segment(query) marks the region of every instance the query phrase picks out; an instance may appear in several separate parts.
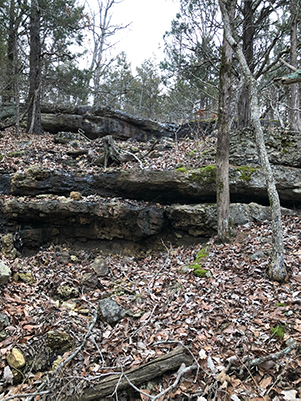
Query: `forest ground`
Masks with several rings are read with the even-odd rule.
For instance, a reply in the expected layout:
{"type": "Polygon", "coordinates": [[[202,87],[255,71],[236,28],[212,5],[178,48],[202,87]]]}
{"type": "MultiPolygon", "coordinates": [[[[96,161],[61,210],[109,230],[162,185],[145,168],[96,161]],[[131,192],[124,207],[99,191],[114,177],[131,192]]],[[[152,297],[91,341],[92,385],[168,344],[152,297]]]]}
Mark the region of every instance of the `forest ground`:
{"type": "MultiPolygon", "coordinates": [[[[196,369],[181,378],[180,383],[168,393],[156,399],[167,400],[292,400],[301,399],[301,358],[300,354],[301,334],[301,220],[300,215],[283,217],[285,258],[289,275],[285,283],[281,284],[268,280],[266,272],[270,260],[272,244],[270,223],[266,221],[237,226],[235,235],[228,244],[218,244],[216,238],[211,238],[206,245],[206,255],[201,262],[202,268],[210,271],[209,277],[196,277],[189,266],[195,262],[201,245],[177,248],[165,243],[165,252],[134,255],[103,255],[96,249],[69,249],[67,244],[50,244],[31,254],[26,254],[14,260],[1,256],[1,261],[10,266],[13,273],[30,272],[35,282],[10,281],[0,289],[0,310],[9,316],[11,323],[6,329],[7,336],[0,344],[2,356],[0,371],[5,371],[7,353],[18,344],[29,344],[50,330],[66,331],[73,338],[75,349],[81,345],[95,314],[99,299],[110,296],[129,313],[114,327],[98,319],[85,346],[58,375],[51,375],[47,372],[36,372],[24,378],[20,383],[5,385],[5,377],[0,373],[1,399],[25,399],[17,395],[36,391],[47,376],[49,381],[44,390],[50,390],[49,399],[58,399],[67,380],[84,380],[93,383],[94,377],[118,371],[122,372],[140,365],[181,345],[187,348],[193,356],[196,369]],[[91,262],[102,255],[110,268],[109,276],[99,278],[98,287],[83,292],[82,275],[91,271],[91,262]],[[56,290],[61,283],[67,283],[78,289],[80,296],[66,304],[57,298],[56,290]]],[[[74,159],[66,154],[67,145],[54,144],[52,135],[29,137],[23,133],[16,139],[13,130],[2,131],[0,169],[11,172],[21,171],[33,164],[39,164],[48,168],[83,169],[89,174],[103,169],[90,161],[101,152],[101,141],[87,142],[90,153],[74,159]]],[[[212,138],[204,142],[189,140],[175,144],[145,160],[145,168],[167,169],[179,166],[185,159],[193,168],[207,161],[201,159],[205,149],[210,149],[214,144],[212,138]]],[[[155,397],[175,382],[177,373],[170,373],[139,387],[145,394],[136,392],[127,398],[115,394],[112,399],[147,400],[146,393],[155,397]]],[[[150,145],[133,143],[129,146],[147,149],[150,145]]],[[[117,168],[132,168],[135,162],[130,162],[117,168]]],[[[63,358],[70,356],[74,349],[64,353],[63,358]]],[[[44,399],[42,394],[35,399],[44,399]]]]}

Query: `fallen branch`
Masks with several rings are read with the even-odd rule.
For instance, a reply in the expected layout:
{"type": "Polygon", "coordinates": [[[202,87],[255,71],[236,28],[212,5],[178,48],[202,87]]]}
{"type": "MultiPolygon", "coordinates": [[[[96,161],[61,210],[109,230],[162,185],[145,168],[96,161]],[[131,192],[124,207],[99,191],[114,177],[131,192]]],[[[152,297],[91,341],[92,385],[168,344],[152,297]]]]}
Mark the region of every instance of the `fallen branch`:
{"type": "Polygon", "coordinates": [[[291,345],[280,351],[274,354],[266,355],[266,356],[254,359],[253,360],[249,362],[249,366],[257,366],[262,364],[267,361],[273,360],[277,360],[283,356],[287,355],[288,354],[294,349],[297,347],[297,344],[295,340],[291,345]]]}
{"type": "Polygon", "coordinates": [[[182,364],[179,369],[177,373],[177,376],[175,380],[172,385],[171,385],[161,392],[155,396],[152,396],[144,392],[139,389],[132,383],[131,382],[125,374],[123,375],[126,379],[130,386],[132,387],[138,392],[148,397],[153,401],[155,401],[159,399],[166,394],[173,390],[178,384],[183,375],[193,370],[197,369],[197,366],[193,365],[186,367],[185,364],[182,364]]]}
{"type": "MultiPolygon", "coordinates": [[[[166,371],[173,371],[179,368],[183,364],[190,366],[194,360],[184,347],[178,347],[172,351],[140,366],[129,370],[125,372],[121,372],[119,377],[116,377],[116,374],[99,381],[91,381],[91,385],[87,385],[86,381],[82,383],[82,388],[73,384],[70,388],[70,393],[65,393],[66,395],[61,398],[61,400],[68,401],[72,401],[77,397],[82,401],[89,401],[99,398],[101,394],[101,398],[110,397],[117,387],[119,392],[120,391],[130,386],[129,382],[137,387],[138,385],[163,375],[166,371]],[[71,394],[75,387],[78,389],[76,394],[71,394]]],[[[186,373],[187,369],[183,374],[186,373]]]]}

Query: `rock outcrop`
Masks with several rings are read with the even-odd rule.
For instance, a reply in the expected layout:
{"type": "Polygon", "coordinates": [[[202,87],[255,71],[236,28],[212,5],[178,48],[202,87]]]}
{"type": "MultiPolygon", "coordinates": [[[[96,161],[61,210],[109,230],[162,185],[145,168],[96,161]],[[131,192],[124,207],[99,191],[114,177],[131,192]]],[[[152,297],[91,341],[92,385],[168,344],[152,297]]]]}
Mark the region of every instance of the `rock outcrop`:
{"type": "MultiPolygon", "coordinates": [[[[64,197],[37,199],[15,198],[4,201],[2,209],[6,222],[12,226],[21,225],[20,234],[26,247],[37,247],[48,241],[55,240],[62,241],[78,239],[82,241],[93,240],[109,240],[120,239],[133,242],[137,242],[150,237],[164,236],[166,231],[172,231],[175,237],[189,236],[191,239],[209,237],[215,234],[217,225],[216,221],[217,212],[215,204],[204,204],[186,205],[174,204],[170,206],[165,206],[155,203],[125,201],[120,199],[111,199],[92,196],[79,200],[64,197]]],[[[240,224],[249,221],[262,221],[271,219],[270,208],[250,203],[252,204],[231,204],[231,214],[234,224],[240,224]]],[[[283,209],[283,214],[293,214],[294,212],[289,209],[283,209]]]]}
{"type": "MultiPolygon", "coordinates": [[[[216,167],[212,165],[197,169],[183,169],[163,171],[137,169],[129,171],[120,170],[89,175],[78,172],[71,174],[62,170],[54,171],[34,166],[21,173],[16,173],[11,176],[9,193],[15,196],[49,194],[68,196],[71,191],[77,191],[86,196],[93,194],[101,196],[117,197],[154,202],[160,202],[165,204],[180,203],[186,204],[193,203],[216,202],[216,188],[215,181],[216,167]]],[[[231,202],[256,202],[268,206],[268,201],[265,178],[262,171],[259,167],[240,166],[236,167],[231,166],[229,171],[231,202]]],[[[273,166],[275,180],[282,205],[292,207],[301,207],[301,169],[281,166],[273,166]]],[[[5,175],[2,188],[7,188],[7,176],[5,175]]],[[[0,189],[2,183],[0,174],[0,189]]]]}

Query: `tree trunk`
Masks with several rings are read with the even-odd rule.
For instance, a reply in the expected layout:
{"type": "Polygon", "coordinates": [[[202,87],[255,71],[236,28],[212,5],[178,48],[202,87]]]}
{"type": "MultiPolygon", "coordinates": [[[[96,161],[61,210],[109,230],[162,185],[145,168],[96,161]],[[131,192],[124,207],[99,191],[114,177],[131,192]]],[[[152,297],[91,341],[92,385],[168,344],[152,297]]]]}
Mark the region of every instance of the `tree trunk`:
{"type": "MultiPolygon", "coordinates": [[[[229,206],[230,202],[229,179],[229,139],[231,112],[231,99],[232,95],[231,86],[232,49],[227,41],[224,32],[220,72],[219,108],[219,119],[217,140],[216,163],[217,170],[216,173],[217,200],[217,219],[218,237],[221,242],[226,242],[230,235],[229,223],[230,211],[229,206]]],[[[231,7],[228,11],[231,18],[234,16],[235,7],[231,7]]]]}
{"type": "Polygon", "coordinates": [[[7,42],[7,59],[6,76],[7,82],[3,96],[3,102],[8,103],[12,102],[14,96],[15,62],[14,58],[15,54],[16,41],[17,33],[15,25],[15,0],[10,0],[9,19],[9,28],[7,42]]]}
{"type": "Polygon", "coordinates": [[[41,122],[41,106],[40,102],[41,84],[41,53],[40,30],[40,10],[38,0],[32,0],[31,5],[30,28],[30,70],[29,77],[30,83],[28,101],[28,108],[27,131],[31,134],[42,134],[43,132],[41,122]]]}
{"type": "MultiPolygon", "coordinates": [[[[297,16],[298,14],[297,0],[291,0],[290,4],[291,20],[291,31],[290,35],[291,37],[290,60],[290,64],[294,67],[298,68],[297,50],[297,46],[298,38],[297,40],[298,20],[297,16]]],[[[298,83],[292,84],[290,89],[291,93],[289,118],[291,130],[296,131],[301,131],[301,125],[299,108],[300,104],[299,99],[299,87],[298,83]]]]}
{"type": "MultiPolygon", "coordinates": [[[[244,0],[243,13],[243,52],[247,63],[252,73],[254,70],[253,50],[254,34],[255,30],[252,0],[244,0]]],[[[238,128],[243,128],[249,126],[251,121],[250,110],[250,101],[249,90],[248,86],[244,83],[239,96],[238,103],[238,128]]]]}
{"type": "Polygon", "coordinates": [[[237,43],[233,37],[229,14],[226,5],[228,2],[232,3],[236,0],[219,0],[220,7],[222,12],[225,33],[227,39],[237,56],[244,79],[249,89],[250,103],[251,121],[255,130],[255,139],[259,154],[261,165],[264,172],[267,184],[267,190],[272,213],[273,250],[272,262],[268,270],[268,274],[271,279],[281,282],[285,280],[287,273],[284,258],[284,254],[283,237],[281,215],[280,203],[271,167],[269,162],[264,140],[263,132],[260,121],[260,112],[258,100],[258,95],[257,84],[249,67],[241,47],[237,43]]]}

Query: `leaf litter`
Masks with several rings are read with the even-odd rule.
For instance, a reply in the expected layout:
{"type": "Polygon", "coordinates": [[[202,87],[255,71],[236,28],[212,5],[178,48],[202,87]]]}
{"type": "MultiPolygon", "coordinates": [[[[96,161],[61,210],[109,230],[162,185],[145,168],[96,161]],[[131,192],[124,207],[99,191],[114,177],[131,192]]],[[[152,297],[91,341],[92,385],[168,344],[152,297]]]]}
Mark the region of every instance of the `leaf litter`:
{"type": "MultiPolygon", "coordinates": [[[[41,248],[36,254],[12,260],[1,255],[1,261],[9,266],[14,274],[30,272],[35,280],[30,283],[11,280],[1,288],[0,310],[10,318],[10,325],[5,329],[6,337],[0,343],[2,358],[0,364],[0,399],[24,399],[17,395],[34,392],[47,375],[47,371],[39,371],[24,377],[20,384],[11,384],[11,372],[7,369],[6,356],[16,346],[29,347],[51,330],[61,330],[71,335],[76,348],[82,344],[100,299],[110,297],[126,310],[126,317],[114,327],[98,319],[84,347],[63,369],[63,374],[53,378],[48,388],[54,398],[59,394],[66,381],[85,380],[93,384],[94,378],[139,366],[156,357],[165,354],[181,344],[193,355],[196,369],[183,377],[176,388],[164,395],[162,399],[189,400],[281,400],[301,398],[301,360],[300,353],[301,331],[301,275],[300,264],[301,220],[299,216],[283,216],[285,255],[289,277],[283,285],[268,280],[266,273],[272,250],[270,223],[266,221],[238,226],[231,242],[219,245],[214,237],[207,244],[208,254],[201,267],[211,272],[210,277],[196,277],[190,267],[196,259],[201,246],[177,247],[165,243],[165,252],[134,256],[114,255],[105,256],[111,272],[108,276],[98,278],[98,287],[91,289],[83,288],[82,275],[92,271],[91,264],[100,253],[95,250],[69,250],[63,245],[51,245],[41,248]],[[57,287],[66,283],[77,289],[78,297],[65,302],[57,297],[57,287]],[[60,256],[67,251],[71,256],[67,264],[60,256]],[[297,345],[285,353],[294,340],[297,345]],[[279,336],[281,326],[283,335],[279,336]],[[263,363],[256,364],[257,359],[263,363]]],[[[9,129],[3,133],[1,153],[17,152],[25,146],[26,154],[19,157],[5,156],[1,162],[2,171],[22,171],[34,162],[51,169],[60,167],[70,169],[85,165],[87,173],[102,168],[92,166],[84,154],[72,164],[65,163],[66,146],[54,145],[50,134],[35,138],[15,138],[9,129]],[[32,151],[27,154],[27,140],[32,151]]],[[[194,141],[186,142],[147,162],[147,168],[163,169],[176,167],[179,160],[187,159],[191,150],[200,145],[194,141]]],[[[150,399],[147,394],[154,397],[172,384],[176,377],[171,373],[140,387],[143,393],[136,393],[123,399],[150,399]]],[[[67,358],[73,351],[66,351],[62,357],[67,358]]],[[[128,162],[123,168],[132,168],[128,162]]],[[[196,167],[197,158],[191,164],[196,167]]]]}

